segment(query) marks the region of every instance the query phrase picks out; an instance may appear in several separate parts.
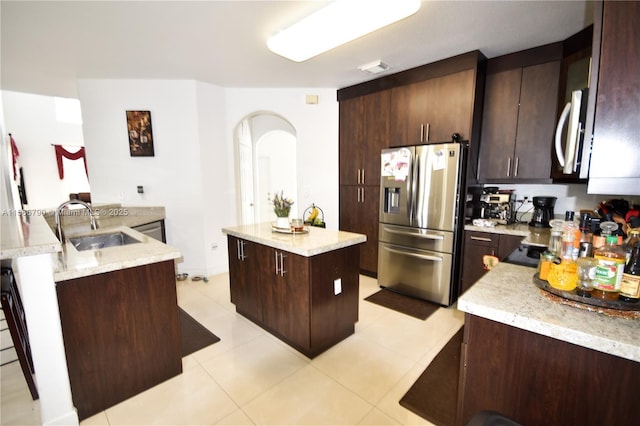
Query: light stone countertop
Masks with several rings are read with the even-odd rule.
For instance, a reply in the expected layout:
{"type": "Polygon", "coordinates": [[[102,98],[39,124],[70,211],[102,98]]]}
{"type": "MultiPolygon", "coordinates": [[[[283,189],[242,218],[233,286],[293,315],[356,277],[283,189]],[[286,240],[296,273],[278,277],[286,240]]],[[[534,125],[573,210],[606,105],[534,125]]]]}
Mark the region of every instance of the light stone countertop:
{"type": "Polygon", "coordinates": [[[0,255],[0,259],[10,259],[25,256],[59,252],[62,250],[61,244],[55,236],[43,216],[37,214],[33,216],[23,216],[13,212],[7,212],[0,217],[1,232],[0,255]]]}
{"type": "Polygon", "coordinates": [[[67,240],[63,247],[63,251],[55,255],[54,262],[54,278],[56,282],[122,269],[169,260],[180,259],[181,255],[178,250],[128,227],[124,226],[117,226],[113,227],[104,227],[94,231],[90,231],[75,235],[67,233],[67,240]],[[122,246],[104,248],[97,250],[77,251],[68,239],[79,235],[95,235],[114,232],[123,232],[141,242],[122,246]]]}
{"type": "Polygon", "coordinates": [[[634,361],[640,362],[640,320],[614,317],[561,304],[547,299],[532,281],[535,269],[501,262],[486,274],[458,299],[457,308],[464,312],[532,332],[634,361]]]}
{"type": "Polygon", "coordinates": [[[286,234],[272,231],[271,223],[266,222],[264,223],[254,224],[223,228],[222,232],[226,234],[247,240],[307,257],[366,242],[366,235],[309,226],[304,228],[310,232],[303,234],[286,234]]]}

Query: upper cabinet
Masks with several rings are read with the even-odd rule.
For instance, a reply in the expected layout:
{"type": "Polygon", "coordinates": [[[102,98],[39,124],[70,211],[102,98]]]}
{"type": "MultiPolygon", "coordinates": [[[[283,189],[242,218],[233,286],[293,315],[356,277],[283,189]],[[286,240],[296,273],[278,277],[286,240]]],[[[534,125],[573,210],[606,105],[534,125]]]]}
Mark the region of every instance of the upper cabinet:
{"type": "Polygon", "coordinates": [[[340,102],[339,115],[339,148],[340,152],[339,161],[340,184],[347,185],[369,185],[378,186],[380,181],[380,153],[382,149],[387,147],[388,138],[390,91],[382,91],[363,96],[347,99],[340,102]]]}
{"type": "Polygon", "coordinates": [[[560,70],[561,44],[556,44],[495,59],[488,62],[485,88],[480,151],[478,170],[478,181],[485,182],[549,181],[551,166],[550,150],[554,135],[560,70]]]}
{"type": "Polygon", "coordinates": [[[594,27],[594,71],[592,75],[591,88],[596,87],[594,83],[597,76],[597,88],[592,148],[589,176],[588,192],[596,194],[613,194],[640,195],[640,49],[637,44],[640,39],[640,2],[631,1],[627,2],[607,1],[597,9],[594,27]],[[595,72],[595,64],[599,64],[599,72],[595,72]]]}
{"type": "Polygon", "coordinates": [[[462,140],[468,140],[471,134],[473,107],[475,95],[475,69],[470,69],[426,80],[392,89],[391,103],[392,117],[389,146],[399,146],[450,141],[454,133],[460,134],[462,140]]]}

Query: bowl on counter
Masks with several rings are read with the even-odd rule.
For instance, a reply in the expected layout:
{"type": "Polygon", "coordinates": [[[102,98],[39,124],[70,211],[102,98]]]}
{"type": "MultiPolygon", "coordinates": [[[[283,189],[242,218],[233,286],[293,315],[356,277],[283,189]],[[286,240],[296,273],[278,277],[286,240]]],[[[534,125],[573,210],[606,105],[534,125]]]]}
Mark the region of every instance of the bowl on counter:
{"type": "Polygon", "coordinates": [[[188,275],[188,273],[180,273],[176,274],[176,280],[179,281],[183,281],[187,279],[188,275]]]}

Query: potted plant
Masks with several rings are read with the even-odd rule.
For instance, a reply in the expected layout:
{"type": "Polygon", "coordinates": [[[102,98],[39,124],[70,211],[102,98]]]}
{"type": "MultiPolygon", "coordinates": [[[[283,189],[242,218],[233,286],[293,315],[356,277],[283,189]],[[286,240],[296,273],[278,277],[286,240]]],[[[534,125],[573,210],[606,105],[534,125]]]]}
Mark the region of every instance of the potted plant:
{"type": "Polygon", "coordinates": [[[274,211],[277,217],[276,223],[276,227],[281,228],[289,228],[289,216],[291,207],[294,203],[293,199],[287,198],[283,195],[283,191],[281,189],[280,193],[276,193],[272,200],[274,211]]]}

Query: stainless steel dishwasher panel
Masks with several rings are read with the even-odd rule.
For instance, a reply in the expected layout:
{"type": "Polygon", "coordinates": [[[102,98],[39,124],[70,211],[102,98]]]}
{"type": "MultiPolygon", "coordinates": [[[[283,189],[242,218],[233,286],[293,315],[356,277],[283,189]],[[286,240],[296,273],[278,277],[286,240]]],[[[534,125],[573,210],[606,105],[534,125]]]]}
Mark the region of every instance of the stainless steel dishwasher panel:
{"type": "Polygon", "coordinates": [[[451,287],[452,257],[451,253],[445,253],[404,247],[380,242],[379,247],[379,257],[378,280],[379,285],[402,294],[430,301],[445,306],[449,306],[451,287]]]}
{"type": "Polygon", "coordinates": [[[449,231],[444,231],[393,225],[384,223],[380,223],[379,230],[379,241],[394,245],[398,245],[412,248],[449,253],[453,253],[454,241],[454,233],[449,231]]]}

